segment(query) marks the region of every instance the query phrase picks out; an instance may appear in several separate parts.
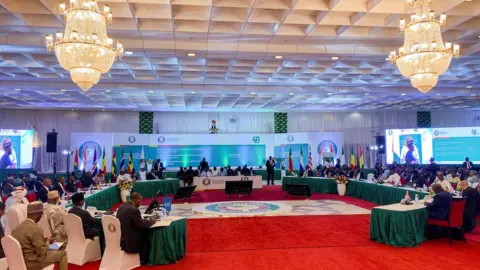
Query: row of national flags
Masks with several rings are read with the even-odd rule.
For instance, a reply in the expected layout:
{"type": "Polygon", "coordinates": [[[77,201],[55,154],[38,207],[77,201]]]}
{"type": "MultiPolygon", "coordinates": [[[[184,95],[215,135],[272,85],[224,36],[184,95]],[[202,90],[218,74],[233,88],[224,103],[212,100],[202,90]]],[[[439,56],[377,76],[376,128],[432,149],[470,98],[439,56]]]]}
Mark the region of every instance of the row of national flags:
{"type": "MultiPolygon", "coordinates": [[[[304,165],[304,162],[303,147],[300,147],[299,170],[299,174],[302,175],[306,169],[304,165]]],[[[364,168],[364,157],[363,148],[361,145],[359,148],[358,166],[362,169],[364,168]]],[[[293,173],[294,168],[293,167],[293,163],[292,150],[290,146],[289,152],[289,156],[288,169],[290,173],[293,173]]],[[[352,168],[356,167],[357,159],[354,154],[354,148],[352,147],[350,158],[350,167],[352,168]]],[[[309,167],[313,169],[313,163],[312,156],[311,147],[309,147],[308,156],[308,164],[307,168],[309,167]]],[[[340,160],[341,164],[345,164],[345,151],[343,145],[342,148],[342,154],[340,160]]]]}
{"type": "MultiPolygon", "coordinates": [[[[103,147],[103,151],[101,163],[101,167],[98,167],[97,152],[95,148],[93,159],[91,171],[92,171],[92,177],[101,172],[106,175],[106,162],[105,147],[103,147]]],[[[112,165],[111,170],[112,174],[116,174],[123,168],[125,168],[124,150],[122,146],[120,165],[119,169],[117,169],[116,151],[113,151],[112,156],[112,165]]],[[[74,157],[74,171],[79,171],[79,151],[76,147],[74,157]]],[[[133,155],[131,149],[128,159],[127,172],[131,173],[133,169],[133,155]]],[[[83,157],[85,157],[83,161],[83,169],[87,170],[87,164],[88,158],[87,160],[86,148],[83,151],[83,157]]],[[[142,146],[141,159],[144,159],[144,150],[142,146]]]]}

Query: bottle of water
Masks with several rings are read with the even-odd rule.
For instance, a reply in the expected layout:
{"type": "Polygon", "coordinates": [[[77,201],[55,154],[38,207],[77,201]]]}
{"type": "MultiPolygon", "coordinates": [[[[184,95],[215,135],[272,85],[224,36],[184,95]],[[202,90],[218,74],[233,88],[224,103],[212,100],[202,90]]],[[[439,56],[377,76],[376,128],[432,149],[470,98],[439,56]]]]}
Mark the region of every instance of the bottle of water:
{"type": "Polygon", "coordinates": [[[90,190],[90,194],[93,194],[93,185],[91,184],[89,188],[90,190]]]}
{"type": "Polygon", "coordinates": [[[419,202],[419,198],[418,194],[415,194],[415,204],[418,204],[419,202]]]}

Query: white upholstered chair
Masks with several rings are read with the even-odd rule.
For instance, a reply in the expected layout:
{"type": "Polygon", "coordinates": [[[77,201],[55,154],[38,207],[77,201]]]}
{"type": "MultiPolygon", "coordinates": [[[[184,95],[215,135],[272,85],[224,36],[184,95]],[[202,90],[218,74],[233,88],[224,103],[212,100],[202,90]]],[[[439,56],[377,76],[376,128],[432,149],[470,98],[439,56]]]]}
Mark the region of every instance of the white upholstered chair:
{"type": "MultiPolygon", "coordinates": [[[[9,235],[5,235],[1,240],[2,246],[4,250],[8,264],[9,270],[28,270],[25,264],[23,255],[22,250],[20,244],[16,239],[9,235]]],[[[53,270],[55,265],[53,264],[42,269],[44,270],[53,270]]]]}
{"type": "Polygon", "coordinates": [[[14,204],[7,210],[5,214],[6,220],[6,227],[5,234],[8,235],[22,222],[26,220],[27,210],[27,205],[25,204],[14,204]]]}
{"type": "Polygon", "coordinates": [[[8,268],[8,263],[6,258],[2,258],[1,260],[0,258],[0,270],[7,270],[8,268]]]}
{"type": "Polygon", "coordinates": [[[52,233],[51,228],[46,215],[43,215],[38,224],[42,229],[43,231],[44,237],[49,238],[50,238],[52,237],[52,233]]]}
{"type": "Polygon", "coordinates": [[[133,269],[140,266],[140,259],[139,254],[130,254],[125,252],[121,250],[120,244],[121,232],[121,228],[120,223],[118,219],[112,216],[104,215],[102,218],[102,225],[105,237],[106,246],[100,267],[101,270],[126,270],[133,269]]]}
{"type": "Polygon", "coordinates": [[[99,237],[95,237],[94,240],[86,239],[84,233],[83,229],[82,220],[77,216],[73,214],[68,214],[64,217],[64,221],[68,239],[68,244],[66,249],[68,256],[68,263],[69,263],[81,266],[88,262],[97,260],[101,258],[101,254],[99,237]]]}

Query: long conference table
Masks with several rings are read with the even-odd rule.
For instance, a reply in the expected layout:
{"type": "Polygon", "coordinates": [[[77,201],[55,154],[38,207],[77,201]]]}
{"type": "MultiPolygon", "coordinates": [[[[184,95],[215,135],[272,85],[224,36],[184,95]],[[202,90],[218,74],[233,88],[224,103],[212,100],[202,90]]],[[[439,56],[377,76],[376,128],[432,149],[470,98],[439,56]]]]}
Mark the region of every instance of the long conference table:
{"type": "MultiPolygon", "coordinates": [[[[363,181],[354,181],[350,180],[346,187],[346,195],[357,198],[369,201],[383,206],[375,207],[371,210],[370,225],[370,239],[378,242],[385,243],[392,246],[416,246],[426,240],[425,229],[428,213],[426,208],[423,204],[405,205],[398,204],[405,196],[407,191],[413,200],[416,194],[422,200],[428,193],[411,189],[371,183],[363,181]]],[[[307,178],[297,177],[283,177],[282,189],[286,191],[286,185],[291,184],[301,184],[308,185],[312,192],[332,194],[337,194],[337,185],[335,179],[312,177],[307,178]]]]}
{"type": "MultiPolygon", "coordinates": [[[[173,263],[177,262],[185,256],[186,250],[187,231],[186,218],[169,220],[168,226],[160,226],[149,229],[150,248],[149,251],[148,265],[156,265],[173,263]]],[[[137,181],[133,186],[132,192],[139,192],[144,197],[154,197],[158,190],[163,195],[174,194],[180,186],[178,178],[171,180],[157,180],[137,181]]],[[[95,207],[99,210],[107,210],[117,203],[121,202],[119,189],[116,185],[112,185],[92,194],[85,194],[85,202],[88,207],[95,207]]]]}

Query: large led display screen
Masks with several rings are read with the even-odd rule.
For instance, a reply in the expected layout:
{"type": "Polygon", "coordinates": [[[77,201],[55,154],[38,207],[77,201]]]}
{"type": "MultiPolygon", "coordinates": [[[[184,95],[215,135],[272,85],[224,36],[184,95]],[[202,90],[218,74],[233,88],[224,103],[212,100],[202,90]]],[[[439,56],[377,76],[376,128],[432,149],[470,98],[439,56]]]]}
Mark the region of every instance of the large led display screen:
{"type": "Polygon", "coordinates": [[[473,163],[480,163],[480,151],[478,150],[480,146],[480,127],[463,127],[461,128],[430,128],[408,129],[392,129],[386,130],[386,146],[387,163],[391,163],[395,162],[403,164],[428,164],[431,157],[435,157],[435,162],[441,164],[462,164],[467,156],[473,163]]]}
{"type": "Polygon", "coordinates": [[[32,168],[33,140],[34,134],[34,130],[22,130],[0,129],[0,169],[9,169],[28,168],[32,168]]]}

